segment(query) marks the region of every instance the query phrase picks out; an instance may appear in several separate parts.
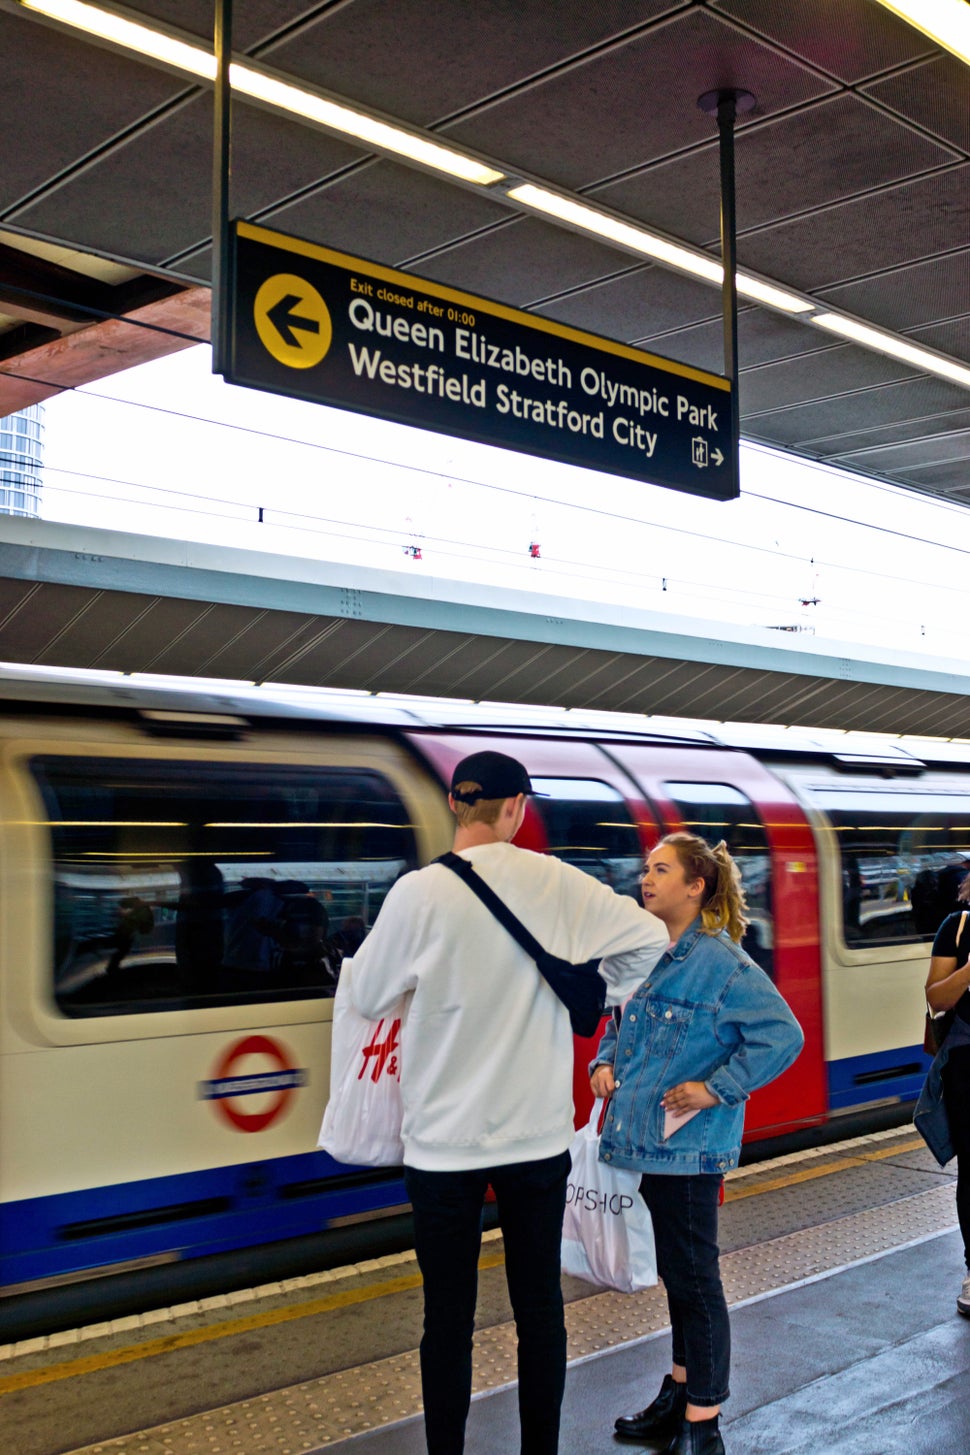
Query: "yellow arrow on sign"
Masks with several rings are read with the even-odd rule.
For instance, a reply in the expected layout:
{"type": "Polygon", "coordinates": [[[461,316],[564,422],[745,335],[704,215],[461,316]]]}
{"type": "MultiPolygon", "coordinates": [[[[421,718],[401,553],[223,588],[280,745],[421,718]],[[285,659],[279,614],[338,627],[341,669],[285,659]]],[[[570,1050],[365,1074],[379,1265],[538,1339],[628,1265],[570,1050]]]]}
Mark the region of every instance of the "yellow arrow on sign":
{"type": "Polygon", "coordinates": [[[260,339],[266,349],[276,360],[289,367],[303,369],[313,367],[325,357],[332,340],[332,324],[328,308],[321,294],[305,280],[293,274],[282,273],[271,276],[259,287],[254,302],[254,321],[260,339]]]}

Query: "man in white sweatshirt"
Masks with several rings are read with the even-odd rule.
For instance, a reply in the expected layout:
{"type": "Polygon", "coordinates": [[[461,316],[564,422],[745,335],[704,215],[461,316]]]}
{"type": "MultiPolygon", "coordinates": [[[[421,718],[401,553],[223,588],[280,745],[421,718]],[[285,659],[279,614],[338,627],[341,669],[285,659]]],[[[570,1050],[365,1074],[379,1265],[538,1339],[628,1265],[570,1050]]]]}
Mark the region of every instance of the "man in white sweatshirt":
{"type": "MultiPolygon", "coordinates": [[[[353,962],[353,999],[360,1014],[376,1021],[404,994],[409,1002],[400,1037],[406,1184],[414,1212],[416,1253],[424,1281],[425,1312],[421,1367],[428,1455],[461,1455],[471,1391],[472,1351],[483,1202],[488,1185],[494,1189],[505,1246],[507,1282],[517,1328],[521,1455],[556,1455],[567,1345],[560,1282],[560,1246],[572,1134],[573,1039],[568,1012],[531,959],[462,880],[444,865],[432,864],[397,881],[353,962]]],[[[601,957],[609,1004],[619,1004],[646,978],[669,942],[661,922],[633,902],[560,860],[513,847],[532,786],[523,764],[505,754],[484,750],[464,759],[455,768],[449,802],[457,820],[454,851],[466,858],[548,952],[575,963],[601,957]]]]}

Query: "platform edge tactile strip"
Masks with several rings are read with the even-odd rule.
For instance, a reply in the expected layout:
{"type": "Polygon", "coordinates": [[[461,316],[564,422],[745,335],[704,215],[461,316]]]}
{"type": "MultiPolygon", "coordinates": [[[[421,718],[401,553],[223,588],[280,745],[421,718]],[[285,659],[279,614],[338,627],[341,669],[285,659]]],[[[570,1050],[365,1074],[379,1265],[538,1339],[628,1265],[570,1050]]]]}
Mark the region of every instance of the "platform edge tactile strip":
{"type": "MultiPolygon", "coordinates": [[[[306,1455],[357,1435],[416,1415],[421,1409],[418,1351],[411,1351],[150,1429],[84,1446],[68,1455],[248,1455],[306,1455]]],[[[724,1255],[720,1262],[729,1304],[739,1304],[946,1231],[956,1225],[952,1182],[888,1205],[862,1211],[724,1255]]],[[[566,1305],[570,1361],[581,1360],[654,1334],[667,1326],[666,1300],[661,1287],[633,1295],[600,1292],[566,1305]]],[[[515,1379],[515,1336],[511,1323],[478,1330],[475,1342],[475,1394],[505,1387],[515,1379]]]]}

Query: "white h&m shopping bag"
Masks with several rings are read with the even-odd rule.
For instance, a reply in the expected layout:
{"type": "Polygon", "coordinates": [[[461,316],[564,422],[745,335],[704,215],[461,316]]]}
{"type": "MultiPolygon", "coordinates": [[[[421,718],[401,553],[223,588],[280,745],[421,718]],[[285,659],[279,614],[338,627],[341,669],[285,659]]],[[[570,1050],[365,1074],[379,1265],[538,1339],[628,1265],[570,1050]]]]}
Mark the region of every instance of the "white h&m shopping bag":
{"type": "Polygon", "coordinates": [[[317,1144],[338,1161],[361,1166],[395,1166],[403,1162],[403,1145],[401,1139],[402,1105],[400,1082],[400,1039],[404,1000],[377,1022],[365,1020],[352,1004],[352,958],[343,961],[334,1001],[331,1050],[330,1094],[317,1144]]]}
{"type": "Polygon", "coordinates": [[[655,1285],[658,1281],[653,1228],[649,1212],[639,1192],[640,1173],[632,1170],[613,1168],[599,1159],[599,1125],[603,1103],[596,1100],[588,1124],[577,1132],[570,1149],[572,1166],[568,1182],[562,1246],[562,1266],[564,1273],[622,1292],[633,1292],[655,1285]]]}

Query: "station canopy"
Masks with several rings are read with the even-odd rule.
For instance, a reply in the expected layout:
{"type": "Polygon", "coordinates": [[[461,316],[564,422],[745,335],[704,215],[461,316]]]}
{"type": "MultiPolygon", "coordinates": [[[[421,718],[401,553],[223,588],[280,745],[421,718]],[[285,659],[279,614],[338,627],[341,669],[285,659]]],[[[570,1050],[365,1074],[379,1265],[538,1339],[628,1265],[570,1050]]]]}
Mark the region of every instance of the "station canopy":
{"type": "MultiPolygon", "coordinates": [[[[736,123],[741,435],[970,505],[970,72],[965,62],[876,0],[422,0],[234,0],[231,210],[235,216],[717,373],[723,371],[717,125],[697,98],[729,87],[751,92],[757,104],[736,123]]],[[[143,0],[100,7],[55,0],[0,0],[4,84],[0,112],[0,414],[208,337],[212,243],[213,22],[209,0],[143,0]],[[162,60],[79,28],[106,12],[177,43],[162,60]]]]}

